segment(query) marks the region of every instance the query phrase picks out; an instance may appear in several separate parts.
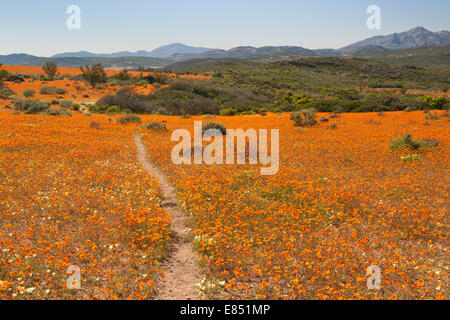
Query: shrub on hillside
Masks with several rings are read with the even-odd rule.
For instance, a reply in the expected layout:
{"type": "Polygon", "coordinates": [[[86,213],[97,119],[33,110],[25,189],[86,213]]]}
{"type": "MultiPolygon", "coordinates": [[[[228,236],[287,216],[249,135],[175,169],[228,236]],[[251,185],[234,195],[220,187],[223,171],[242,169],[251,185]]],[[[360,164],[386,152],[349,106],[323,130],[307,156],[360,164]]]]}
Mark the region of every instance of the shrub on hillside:
{"type": "Polygon", "coordinates": [[[317,117],[316,110],[311,108],[310,108],[299,111],[291,113],[291,118],[294,122],[294,126],[301,127],[309,127],[314,125],[317,124],[317,117]]]}
{"type": "Polygon", "coordinates": [[[57,88],[55,91],[56,94],[60,95],[64,95],[68,93],[69,92],[65,89],[61,88],[57,88]]]}
{"type": "Polygon", "coordinates": [[[209,130],[213,129],[218,130],[224,135],[226,135],[227,128],[226,130],[226,128],[223,124],[215,122],[209,122],[202,126],[202,132],[203,134],[209,130]]]}
{"type": "Polygon", "coordinates": [[[411,135],[412,134],[407,134],[404,136],[402,136],[395,139],[390,143],[390,149],[393,150],[398,150],[407,149],[416,150],[427,147],[431,147],[433,145],[428,142],[424,140],[414,140],[411,135]]]}
{"type": "Polygon", "coordinates": [[[8,71],[4,70],[5,69],[0,69],[0,87],[4,86],[3,85],[3,83],[9,76],[9,75],[8,71]]]}
{"type": "Polygon", "coordinates": [[[427,112],[425,115],[425,119],[428,120],[439,120],[440,118],[440,116],[436,113],[438,112],[427,112]]]}
{"type": "Polygon", "coordinates": [[[72,114],[68,111],[64,109],[46,109],[39,113],[43,115],[56,116],[72,116],[72,114]]]}
{"type": "Polygon", "coordinates": [[[33,90],[27,89],[29,90],[25,90],[23,93],[23,96],[29,98],[34,96],[36,92],[37,91],[33,90]]]}
{"type": "Polygon", "coordinates": [[[8,87],[0,87],[0,99],[4,99],[2,100],[8,99],[16,93],[8,87]]]}
{"type": "Polygon", "coordinates": [[[229,108],[224,108],[226,109],[221,109],[219,112],[220,115],[223,116],[232,116],[237,114],[237,111],[235,109],[229,108]]]}
{"type": "Polygon", "coordinates": [[[60,102],[59,105],[63,108],[68,108],[72,107],[73,103],[73,101],[71,100],[64,100],[60,102]]]}
{"type": "Polygon", "coordinates": [[[40,94],[45,95],[52,95],[56,94],[56,89],[55,87],[47,86],[43,86],[40,90],[40,94]]]}
{"type": "Polygon", "coordinates": [[[115,95],[107,95],[98,100],[96,104],[98,106],[97,110],[99,111],[104,110],[103,113],[106,112],[107,108],[111,106],[116,106],[123,110],[124,109],[128,109],[136,113],[151,113],[154,109],[146,96],[134,93],[132,87],[124,87],[117,91],[115,95]]]}
{"type": "Polygon", "coordinates": [[[156,131],[168,131],[168,130],[165,123],[157,122],[151,122],[142,126],[143,130],[144,129],[156,131]]]}
{"type": "Polygon", "coordinates": [[[100,64],[95,64],[91,67],[87,66],[85,68],[81,67],[80,68],[83,77],[94,89],[99,84],[105,82],[107,77],[102,65],[100,64]]]}
{"type": "Polygon", "coordinates": [[[53,80],[57,72],[57,67],[55,63],[51,61],[46,61],[42,67],[43,70],[50,80],[53,80]]]}
{"type": "Polygon", "coordinates": [[[135,123],[141,123],[142,121],[140,117],[135,115],[127,115],[120,117],[118,120],[118,122],[122,124],[135,123]]]}
{"type": "Polygon", "coordinates": [[[106,111],[107,114],[116,114],[121,112],[121,111],[120,107],[116,106],[111,106],[107,108],[106,111]]]}
{"type": "Polygon", "coordinates": [[[20,111],[24,111],[24,113],[29,114],[36,114],[48,109],[50,107],[50,103],[38,100],[28,99],[20,99],[15,101],[14,102],[14,109],[20,111]]]}

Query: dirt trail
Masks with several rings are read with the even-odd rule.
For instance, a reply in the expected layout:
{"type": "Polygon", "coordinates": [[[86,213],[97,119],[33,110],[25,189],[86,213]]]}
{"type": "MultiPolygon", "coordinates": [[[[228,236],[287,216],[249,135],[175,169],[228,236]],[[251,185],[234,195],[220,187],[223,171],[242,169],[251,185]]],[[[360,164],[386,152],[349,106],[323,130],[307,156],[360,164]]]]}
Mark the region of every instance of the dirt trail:
{"type": "Polygon", "coordinates": [[[167,178],[160,170],[147,160],[145,147],[138,133],[134,133],[134,138],[136,145],[138,159],[145,170],[158,179],[163,198],[161,205],[172,215],[172,223],[171,228],[174,235],[173,245],[173,251],[166,261],[166,266],[165,277],[159,283],[159,289],[155,300],[190,300],[199,298],[195,286],[203,280],[197,263],[197,256],[191,246],[192,237],[190,231],[184,222],[185,216],[183,212],[178,206],[178,202],[175,188],[170,183],[167,178]]]}

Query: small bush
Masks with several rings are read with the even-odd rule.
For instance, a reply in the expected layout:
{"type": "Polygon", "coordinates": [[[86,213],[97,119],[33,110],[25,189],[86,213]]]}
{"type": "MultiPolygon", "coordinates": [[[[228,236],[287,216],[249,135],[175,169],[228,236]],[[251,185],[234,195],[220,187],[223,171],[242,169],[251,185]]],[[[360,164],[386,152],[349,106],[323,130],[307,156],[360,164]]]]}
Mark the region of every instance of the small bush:
{"type": "Polygon", "coordinates": [[[15,94],[14,91],[7,87],[1,87],[0,90],[0,99],[8,99],[13,95],[15,94]]]}
{"type": "Polygon", "coordinates": [[[142,121],[140,117],[135,115],[127,115],[120,117],[118,120],[118,122],[122,124],[135,123],[141,123],[142,121]]]}
{"type": "Polygon", "coordinates": [[[428,120],[439,120],[440,118],[440,116],[436,113],[438,112],[429,112],[425,114],[425,119],[428,120]]]}
{"type": "Polygon", "coordinates": [[[422,140],[414,140],[411,135],[412,134],[406,134],[405,136],[399,137],[391,142],[390,145],[390,149],[393,150],[404,150],[402,149],[418,150],[422,148],[430,147],[432,146],[429,142],[422,140]]]}
{"type": "Polygon", "coordinates": [[[120,107],[116,106],[111,106],[107,108],[106,111],[107,114],[116,114],[121,112],[121,111],[120,107]]]}
{"type": "Polygon", "coordinates": [[[72,114],[68,111],[64,109],[47,109],[39,113],[43,115],[56,116],[72,116],[72,114]]]}
{"type": "Polygon", "coordinates": [[[41,100],[25,99],[20,99],[22,100],[18,100],[14,101],[14,109],[20,111],[26,111],[23,113],[28,114],[36,114],[48,109],[50,105],[48,102],[40,101],[41,100]]]}
{"type": "Polygon", "coordinates": [[[46,61],[42,67],[43,70],[46,75],[51,79],[53,79],[55,76],[57,72],[57,67],[55,63],[51,61],[46,61]]]}
{"type": "Polygon", "coordinates": [[[100,123],[96,121],[92,121],[90,124],[91,129],[92,128],[96,128],[95,129],[99,130],[101,127],[100,123]]]}
{"type": "Polygon", "coordinates": [[[27,98],[33,97],[35,95],[36,91],[32,90],[26,90],[23,92],[23,96],[27,98]]]}
{"type": "Polygon", "coordinates": [[[168,130],[165,123],[157,122],[152,122],[145,124],[142,128],[144,129],[158,131],[168,131],[168,130]]]}
{"type": "Polygon", "coordinates": [[[56,94],[56,89],[55,87],[45,86],[41,88],[39,92],[41,93],[39,94],[48,95],[52,95],[56,94]]]}
{"type": "Polygon", "coordinates": [[[105,114],[108,107],[109,106],[101,105],[89,105],[88,108],[91,113],[100,114],[105,114]]]}
{"type": "Polygon", "coordinates": [[[221,109],[219,112],[220,115],[223,116],[233,116],[237,114],[237,111],[235,109],[231,108],[224,108],[226,109],[221,109]]]}
{"type": "Polygon", "coordinates": [[[316,124],[317,124],[317,116],[316,111],[317,110],[310,108],[299,111],[291,113],[291,118],[294,122],[294,126],[299,127],[310,127],[316,124]]]}
{"type": "Polygon", "coordinates": [[[71,100],[64,100],[60,102],[59,105],[63,108],[68,108],[72,107],[73,103],[73,101],[71,100]]]}
{"type": "Polygon", "coordinates": [[[338,125],[334,123],[334,124],[331,125],[327,128],[331,130],[335,130],[339,127],[336,126],[338,125]]]}
{"type": "Polygon", "coordinates": [[[3,82],[9,77],[9,73],[6,70],[2,69],[0,71],[0,87],[3,86],[3,82]]]}
{"type": "Polygon", "coordinates": [[[59,95],[63,95],[67,94],[68,91],[65,89],[61,88],[57,88],[55,91],[55,93],[59,95]]]}
{"type": "Polygon", "coordinates": [[[214,122],[209,122],[202,126],[202,132],[203,134],[207,131],[211,129],[216,129],[220,131],[223,135],[226,135],[226,128],[223,124],[214,122]]]}
{"type": "Polygon", "coordinates": [[[99,84],[105,82],[107,77],[103,67],[101,64],[95,64],[91,67],[87,66],[85,68],[81,67],[80,69],[82,73],[83,78],[94,88],[99,84]]]}

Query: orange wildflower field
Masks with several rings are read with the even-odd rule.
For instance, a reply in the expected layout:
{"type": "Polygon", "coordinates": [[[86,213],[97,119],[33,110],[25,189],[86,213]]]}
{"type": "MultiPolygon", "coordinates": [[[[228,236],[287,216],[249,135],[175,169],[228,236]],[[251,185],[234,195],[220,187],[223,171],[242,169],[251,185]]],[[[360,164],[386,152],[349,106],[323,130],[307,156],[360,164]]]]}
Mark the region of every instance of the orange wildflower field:
{"type": "MultiPolygon", "coordinates": [[[[378,117],[376,113],[356,114],[344,114],[328,123],[305,129],[294,128],[288,114],[260,116],[217,117],[212,120],[222,123],[228,128],[280,128],[280,172],[273,176],[259,176],[259,167],[247,165],[174,165],[170,160],[170,151],[173,146],[167,133],[143,133],[151,158],[164,170],[176,186],[195,233],[194,244],[211,285],[208,294],[224,298],[269,299],[448,299],[448,249],[449,145],[450,129],[448,121],[425,121],[423,112],[393,112],[378,117]],[[391,139],[410,131],[414,137],[439,141],[438,146],[418,153],[418,161],[402,161],[409,152],[390,151],[389,146],[391,139]],[[382,290],[368,290],[366,271],[369,266],[377,266],[381,269],[382,290]]],[[[188,119],[165,117],[170,129],[181,128],[192,129],[194,120],[206,120],[199,117],[188,119]]]]}
{"type": "Polygon", "coordinates": [[[136,162],[130,130],[119,127],[108,127],[108,118],[79,116],[57,118],[31,115],[15,115],[0,111],[0,222],[0,299],[144,299],[153,296],[155,279],[161,276],[159,264],[168,248],[170,218],[158,205],[159,190],[156,184],[136,162]],[[67,290],[67,268],[72,265],[80,266],[83,285],[80,290],[67,290]],[[91,120],[100,124],[100,129],[90,127],[91,120]]]}
{"type": "Polygon", "coordinates": [[[160,263],[169,249],[170,233],[170,217],[159,205],[159,192],[155,181],[146,174],[137,162],[132,136],[137,130],[146,144],[149,158],[163,170],[175,186],[194,233],[193,244],[209,285],[203,292],[203,297],[270,299],[448,299],[448,251],[449,121],[425,121],[423,112],[343,114],[328,123],[305,129],[295,129],[287,114],[273,114],[214,118],[229,128],[280,128],[280,172],[273,176],[259,176],[259,166],[243,165],[174,165],[169,158],[173,147],[170,130],[181,128],[192,130],[194,120],[207,121],[202,117],[141,116],[143,121],[167,121],[169,133],[142,129],[138,124],[123,125],[109,120],[107,115],[87,116],[77,113],[70,118],[0,112],[1,158],[0,299],[67,299],[147,299],[155,293],[155,284],[164,274],[160,263]],[[418,151],[416,161],[403,161],[407,151],[391,151],[388,147],[390,140],[409,131],[417,138],[439,141],[436,147],[418,151]],[[82,271],[82,290],[68,290],[66,269],[71,265],[79,265],[82,271]],[[368,290],[366,270],[371,265],[381,268],[382,290],[368,290]],[[100,128],[89,125],[92,121],[98,122],[100,128]]]}

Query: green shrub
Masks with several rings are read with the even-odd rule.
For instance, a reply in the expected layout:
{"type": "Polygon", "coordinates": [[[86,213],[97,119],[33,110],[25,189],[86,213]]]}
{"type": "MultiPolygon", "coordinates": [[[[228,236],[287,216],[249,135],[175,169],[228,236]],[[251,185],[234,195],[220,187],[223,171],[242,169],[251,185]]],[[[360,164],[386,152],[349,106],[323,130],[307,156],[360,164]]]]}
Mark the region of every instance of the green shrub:
{"type": "Polygon", "coordinates": [[[58,116],[72,116],[72,114],[68,111],[64,109],[46,109],[39,113],[43,115],[58,116]]]}
{"type": "Polygon", "coordinates": [[[73,101],[71,100],[64,100],[60,102],[59,105],[63,108],[68,108],[72,107],[73,103],[73,101]]]}
{"type": "Polygon", "coordinates": [[[95,128],[95,129],[99,130],[101,127],[100,123],[96,121],[92,121],[91,123],[90,121],[90,126],[91,128],[95,128]]]}
{"type": "Polygon", "coordinates": [[[414,140],[411,135],[412,134],[407,134],[404,136],[402,136],[395,139],[390,143],[390,149],[393,150],[401,150],[403,149],[418,150],[422,148],[429,147],[433,146],[432,145],[432,144],[424,140],[414,140]]]}
{"type": "Polygon", "coordinates": [[[36,92],[37,91],[32,90],[28,90],[30,89],[26,90],[23,92],[23,96],[29,98],[34,96],[36,92]]]}
{"type": "Polygon", "coordinates": [[[118,122],[122,124],[135,123],[141,123],[142,121],[140,117],[135,115],[127,115],[120,117],[118,120],[118,122]]]}
{"type": "Polygon", "coordinates": [[[3,83],[9,76],[9,75],[8,71],[4,70],[5,69],[0,69],[0,87],[4,86],[3,85],[3,83]]]}
{"type": "Polygon", "coordinates": [[[439,120],[440,118],[440,116],[436,113],[438,112],[427,112],[425,115],[425,119],[428,120],[439,120]]]}
{"type": "Polygon", "coordinates": [[[8,99],[13,95],[16,93],[8,87],[1,87],[0,90],[0,99],[8,99]]]}
{"type": "Polygon", "coordinates": [[[101,64],[95,64],[91,67],[87,66],[85,68],[81,67],[80,69],[82,73],[83,78],[94,88],[99,84],[105,82],[107,77],[103,67],[101,64]]]}
{"type": "Polygon", "coordinates": [[[438,98],[434,98],[429,101],[429,108],[432,109],[441,109],[447,104],[448,100],[446,97],[436,97],[438,98]]]}
{"type": "Polygon", "coordinates": [[[223,116],[232,116],[237,114],[237,111],[235,109],[229,108],[224,108],[226,109],[221,109],[219,112],[220,115],[223,116]]]}
{"type": "Polygon", "coordinates": [[[121,112],[121,111],[120,107],[116,106],[111,106],[107,108],[106,111],[107,114],[116,114],[121,112]]]}
{"type": "Polygon", "coordinates": [[[100,114],[105,114],[108,107],[109,106],[103,105],[89,105],[89,107],[88,108],[91,113],[100,114]]]}
{"type": "Polygon", "coordinates": [[[57,67],[55,63],[51,61],[46,61],[42,67],[42,68],[44,72],[48,77],[48,78],[52,80],[55,76],[57,72],[57,67]]]}
{"type": "Polygon", "coordinates": [[[294,122],[294,126],[299,127],[309,127],[314,125],[317,124],[317,116],[316,111],[317,110],[310,108],[299,111],[291,113],[291,118],[294,122]]]}
{"type": "Polygon", "coordinates": [[[24,111],[25,114],[36,114],[48,109],[50,107],[50,103],[38,100],[28,99],[21,99],[14,101],[14,109],[20,111],[24,111]]]}
{"type": "Polygon", "coordinates": [[[54,87],[49,86],[45,86],[40,89],[40,94],[45,95],[52,95],[56,94],[56,88],[54,87]]]}
{"type": "Polygon", "coordinates": [[[202,126],[202,132],[203,134],[207,131],[211,129],[215,129],[220,131],[223,135],[227,135],[226,134],[227,129],[226,128],[223,124],[214,122],[209,122],[202,126]]]}
{"type": "Polygon", "coordinates": [[[55,93],[59,95],[63,95],[67,94],[68,91],[65,89],[61,88],[57,88],[55,91],[55,93]]]}
{"type": "Polygon", "coordinates": [[[151,122],[142,126],[143,129],[158,131],[168,131],[168,130],[165,123],[157,122],[151,122]]]}

